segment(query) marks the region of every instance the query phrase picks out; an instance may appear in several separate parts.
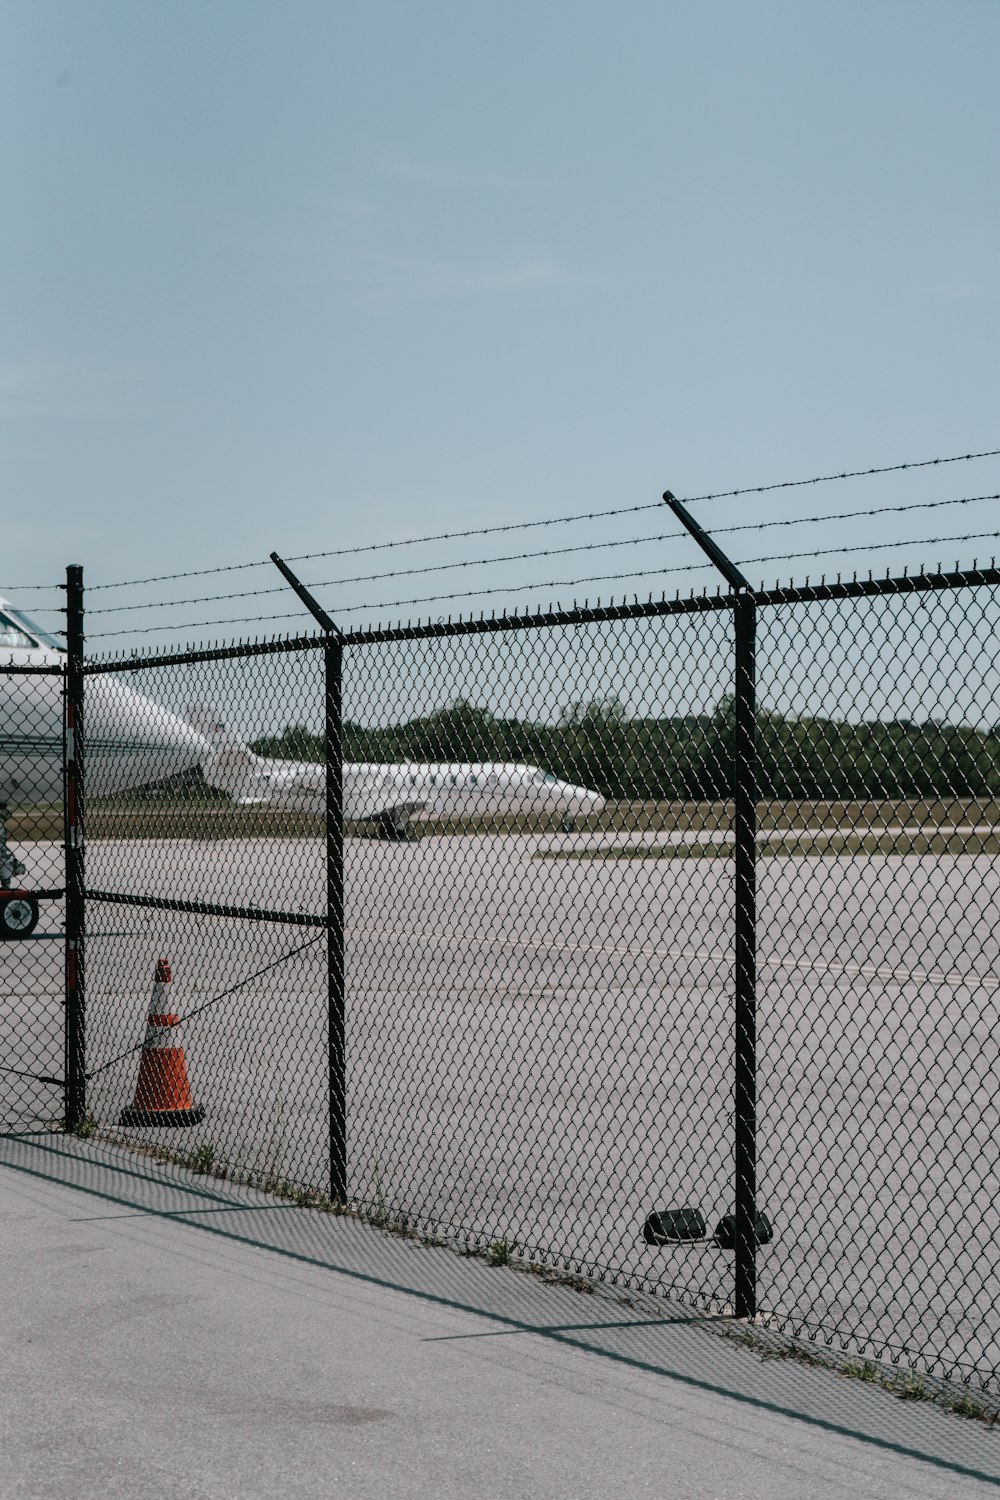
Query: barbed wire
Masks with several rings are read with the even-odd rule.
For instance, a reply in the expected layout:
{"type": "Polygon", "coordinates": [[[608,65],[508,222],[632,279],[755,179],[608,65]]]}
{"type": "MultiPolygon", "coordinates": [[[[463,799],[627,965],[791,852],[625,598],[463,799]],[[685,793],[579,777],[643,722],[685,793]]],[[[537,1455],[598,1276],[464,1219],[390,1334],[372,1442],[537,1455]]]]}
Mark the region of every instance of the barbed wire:
{"type": "MultiPolygon", "coordinates": [[[[301,562],[336,556],[353,555],[446,540],[458,540],[554,525],[560,525],[660,509],[661,500],[636,505],[542,519],[447,532],[295,555],[287,558],[287,562],[301,562]]],[[[684,497],[686,504],[814,485],[854,478],[863,478],[1000,456],[999,449],[981,451],[852,470],[684,497]]],[[[268,559],[257,561],[88,585],[88,592],[214,575],[270,566],[268,559]]],[[[56,584],[25,585],[9,586],[11,593],[42,591],[64,587],[56,584]]]]}
{"type": "Polygon", "coordinates": [[[689,497],[687,503],[692,503],[751,494],[760,494],[779,490],[831,482],[853,478],[860,478],[937,466],[989,457],[1000,456],[1000,450],[985,450],[980,452],[941,457],[920,461],[913,461],[878,467],[838,472],[801,479],[773,483],[689,497]]]}
{"type": "MultiPolygon", "coordinates": [[[[315,582],[309,585],[313,588],[339,587],[360,582],[380,581],[392,578],[422,575],[509,562],[528,560],[674,540],[684,532],[672,532],[496,556],[491,558],[465,560],[315,582]]],[[[729,526],[713,529],[712,536],[868,517],[915,510],[930,509],[1000,499],[1000,492],[988,494],[873,508],[868,509],[729,526]]],[[[260,589],[213,595],[98,608],[87,612],[91,615],[104,615],[153,609],[172,608],[207,602],[221,602],[283,593],[287,585],[280,584],[260,589]]]]}
{"type": "MultiPolygon", "coordinates": [[[[339,615],[390,610],[421,604],[447,603],[497,594],[511,594],[553,589],[574,588],[590,583],[623,581],[641,578],[673,576],[712,569],[713,565],[707,562],[664,569],[650,568],[614,574],[593,575],[572,580],[544,581],[505,588],[498,587],[366,604],[343,606],[336,611],[339,615]]],[[[759,564],[896,549],[902,546],[930,546],[948,543],[1000,538],[1000,531],[953,536],[925,538],[910,542],[903,541],[825,548],[736,560],[736,565],[741,568],[759,564]]],[[[162,625],[95,633],[88,636],[89,641],[125,635],[145,635],[172,630],[192,630],[232,624],[261,623],[300,618],[300,612],[289,612],[255,617],[242,616],[180,624],[173,622],[162,625]]]]}

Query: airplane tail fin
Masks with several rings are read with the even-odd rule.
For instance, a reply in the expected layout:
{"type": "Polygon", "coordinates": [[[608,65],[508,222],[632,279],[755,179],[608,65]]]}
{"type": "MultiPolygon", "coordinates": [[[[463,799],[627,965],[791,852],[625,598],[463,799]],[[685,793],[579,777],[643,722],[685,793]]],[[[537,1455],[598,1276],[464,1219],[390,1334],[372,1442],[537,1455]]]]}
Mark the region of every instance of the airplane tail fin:
{"type": "Polygon", "coordinates": [[[232,728],[221,716],[216,708],[209,704],[195,703],[189,705],[186,712],[187,721],[209,744],[214,751],[233,748],[245,748],[244,743],[232,728]]]}
{"type": "Polygon", "coordinates": [[[248,802],[262,800],[259,785],[261,774],[266,768],[266,762],[252,751],[211,704],[191,704],[187,710],[187,721],[208,743],[211,752],[200,763],[202,774],[209,785],[229,795],[235,802],[248,802]]]}

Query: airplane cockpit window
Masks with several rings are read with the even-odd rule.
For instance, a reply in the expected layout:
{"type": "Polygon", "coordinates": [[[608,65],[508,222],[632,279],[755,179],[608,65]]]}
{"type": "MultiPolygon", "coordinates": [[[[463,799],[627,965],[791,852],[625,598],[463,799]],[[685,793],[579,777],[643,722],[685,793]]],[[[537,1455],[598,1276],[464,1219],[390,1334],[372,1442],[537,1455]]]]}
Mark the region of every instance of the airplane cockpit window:
{"type": "Polygon", "coordinates": [[[40,643],[48,648],[60,651],[65,651],[65,644],[59,641],[47,632],[43,630],[28,616],[21,610],[9,610],[14,620],[35,638],[28,643],[33,647],[40,643]]]}
{"type": "Polygon", "coordinates": [[[554,773],[538,770],[534,779],[540,783],[555,783],[558,779],[554,773]]]}
{"type": "Polygon", "coordinates": [[[5,615],[0,614],[0,649],[36,649],[38,643],[17,627],[13,621],[5,615]]]}

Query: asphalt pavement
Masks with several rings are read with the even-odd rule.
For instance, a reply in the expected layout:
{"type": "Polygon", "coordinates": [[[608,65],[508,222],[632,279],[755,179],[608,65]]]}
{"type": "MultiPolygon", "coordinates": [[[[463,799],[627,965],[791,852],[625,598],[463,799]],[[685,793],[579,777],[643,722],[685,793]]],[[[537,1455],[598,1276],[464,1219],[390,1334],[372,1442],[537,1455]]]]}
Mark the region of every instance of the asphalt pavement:
{"type": "Polygon", "coordinates": [[[0,1139],[0,1216],[6,1309],[0,1435],[0,1494],[30,1500],[106,1500],[143,1495],[163,1500],[242,1500],[250,1497],[437,1500],[490,1496],[583,1500],[641,1494],[708,1500],[986,1496],[1000,1489],[1000,1434],[976,1422],[798,1362],[759,1359],[677,1304],[605,1287],[590,1294],[389,1234],[369,1225],[304,1209],[102,1145],[38,1135],[0,1139]]]}

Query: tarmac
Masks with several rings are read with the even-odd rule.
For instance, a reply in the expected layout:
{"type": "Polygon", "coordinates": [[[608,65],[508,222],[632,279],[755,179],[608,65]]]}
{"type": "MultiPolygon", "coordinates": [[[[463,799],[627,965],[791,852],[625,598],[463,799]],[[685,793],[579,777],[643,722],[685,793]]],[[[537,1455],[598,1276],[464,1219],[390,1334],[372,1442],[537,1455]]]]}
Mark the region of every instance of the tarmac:
{"type": "Polygon", "coordinates": [[[922,1402],[905,1402],[872,1385],[798,1362],[760,1358],[678,1304],[604,1287],[587,1293],[310,1209],[178,1170],[108,1145],[42,1134],[0,1138],[0,1231],[6,1287],[4,1390],[0,1411],[0,1496],[50,1500],[151,1496],[163,1500],[242,1500],[252,1497],[437,1500],[490,1496],[583,1500],[637,1494],[705,1500],[987,1496],[1000,1489],[1000,1432],[922,1402]]]}
{"type": "MultiPolygon", "coordinates": [[[[696,1204],[711,1227],[733,1208],[733,882],[731,861],[543,858],[587,852],[591,834],[429,836],[416,845],[350,838],[346,847],[348,1178],[352,1199],[431,1229],[511,1239],[535,1256],[723,1309],[732,1297],[731,1265],[709,1244],[650,1251],[640,1229],[651,1208],[696,1204]]],[[[758,1257],[760,1307],[785,1329],[806,1328],[863,1358],[919,1356],[929,1374],[981,1378],[1000,1368],[1000,1155],[997,1104],[1000,1075],[1000,871],[993,856],[762,859],[758,882],[758,1200],[776,1231],[758,1257]]],[[[87,1109],[107,1136],[131,1102],[155,962],[169,957],[196,1099],[207,1111],[202,1128],[159,1132],[156,1143],[176,1151],[203,1150],[243,1174],[326,1187],[329,1173],[325,944],[322,931],[90,900],[87,948],[87,1109]]],[[[326,910],[322,844],[317,838],[92,840],[87,853],[91,889],[317,913],[326,910]]],[[[43,1125],[59,1115],[63,1044],[61,933],[0,948],[0,1061],[11,1067],[0,1093],[8,1127],[43,1125]]],[[[19,851],[34,869],[33,845],[19,851]]]]}

